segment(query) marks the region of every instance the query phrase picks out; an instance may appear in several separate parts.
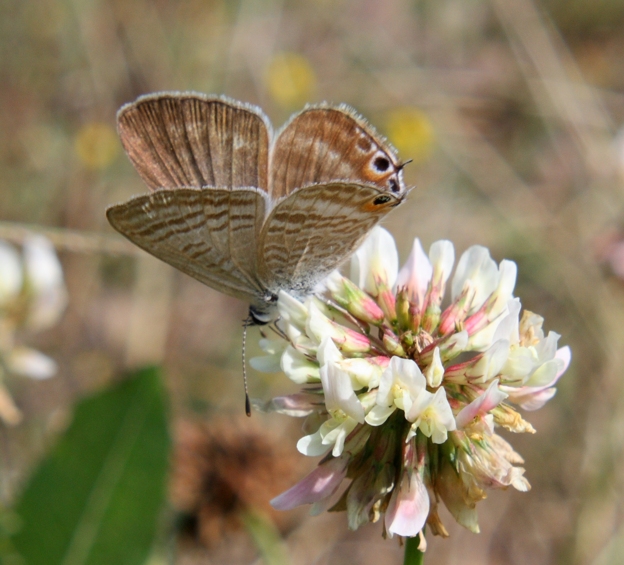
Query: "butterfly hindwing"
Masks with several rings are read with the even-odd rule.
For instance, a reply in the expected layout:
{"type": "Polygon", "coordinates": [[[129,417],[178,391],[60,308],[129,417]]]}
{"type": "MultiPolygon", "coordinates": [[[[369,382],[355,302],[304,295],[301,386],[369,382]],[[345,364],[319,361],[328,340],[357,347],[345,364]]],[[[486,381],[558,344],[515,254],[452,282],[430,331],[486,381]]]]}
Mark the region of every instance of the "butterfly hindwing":
{"type": "Polygon", "coordinates": [[[261,281],[273,292],[282,289],[301,295],[311,292],[315,285],[351,255],[367,234],[392,208],[400,203],[400,199],[373,186],[337,182],[299,188],[278,203],[269,214],[262,231],[259,244],[259,273],[261,281]]]}
{"type": "Polygon", "coordinates": [[[131,241],[146,251],[209,286],[227,294],[241,298],[252,303],[257,303],[263,292],[257,277],[257,255],[254,241],[259,237],[265,206],[265,195],[259,191],[249,190],[229,190],[180,188],[173,190],[159,190],[147,195],[136,197],[125,203],[110,207],[107,211],[107,216],[112,226],[131,241]]]}
{"type": "Polygon", "coordinates": [[[259,109],[233,101],[191,93],[160,93],[142,97],[130,104],[123,106],[118,113],[118,131],[127,154],[140,175],[151,189],[187,187],[213,187],[229,189],[239,187],[254,187],[267,191],[267,184],[270,125],[259,109]]]}

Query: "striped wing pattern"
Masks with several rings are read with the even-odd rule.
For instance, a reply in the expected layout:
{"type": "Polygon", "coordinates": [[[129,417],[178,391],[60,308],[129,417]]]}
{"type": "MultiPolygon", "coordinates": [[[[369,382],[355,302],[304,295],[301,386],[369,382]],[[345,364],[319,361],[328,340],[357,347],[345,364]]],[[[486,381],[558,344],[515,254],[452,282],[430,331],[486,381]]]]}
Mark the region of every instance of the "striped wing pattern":
{"type": "Polygon", "coordinates": [[[188,187],[216,187],[220,188],[253,187],[268,190],[268,166],[269,126],[263,116],[242,104],[193,94],[173,94],[142,97],[138,100],[121,108],[118,114],[118,130],[125,149],[131,161],[150,189],[188,187]]]}
{"type": "Polygon", "coordinates": [[[393,207],[400,203],[400,199],[386,194],[375,187],[348,183],[333,182],[298,189],[275,206],[264,225],[259,243],[260,279],[268,289],[276,293],[280,289],[290,290],[301,295],[311,292],[315,285],[350,256],[373,226],[393,207]]]}
{"type": "Polygon", "coordinates": [[[255,304],[260,304],[264,291],[257,277],[257,255],[254,243],[259,237],[265,206],[265,196],[259,191],[249,189],[232,191],[212,189],[194,189],[183,188],[175,190],[163,190],[136,197],[125,203],[111,207],[107,211],[107,216],[112,226],[141,248],[212,288],[255,304]]]}

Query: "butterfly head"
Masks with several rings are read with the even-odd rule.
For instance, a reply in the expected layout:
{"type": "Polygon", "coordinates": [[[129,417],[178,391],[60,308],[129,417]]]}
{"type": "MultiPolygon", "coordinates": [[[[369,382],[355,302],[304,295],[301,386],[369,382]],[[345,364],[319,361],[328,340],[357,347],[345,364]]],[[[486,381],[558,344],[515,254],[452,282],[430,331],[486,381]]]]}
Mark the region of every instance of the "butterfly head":
{"type": "Polygon", "coordinates": [[[268,324],[276,318],[276,306],[278,298],[276,294],[267,291],[263,297],[262,302],[258,302],[249,306],[249,316],[251,320],[251,325],[259,326],[268,324]]]}

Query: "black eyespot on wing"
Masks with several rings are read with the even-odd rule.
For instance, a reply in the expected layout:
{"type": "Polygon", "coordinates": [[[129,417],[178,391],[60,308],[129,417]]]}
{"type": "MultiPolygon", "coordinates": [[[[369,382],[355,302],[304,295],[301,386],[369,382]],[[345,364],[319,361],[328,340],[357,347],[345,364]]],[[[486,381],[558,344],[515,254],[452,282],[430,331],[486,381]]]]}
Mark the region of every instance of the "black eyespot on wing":
{"type": "Polygon", "coordinates": [[[376,198],[373,202],[374,205],[380,205],[384,204],[388,202],[393,199],[390,196],[386,195],[381,195],[376,198]]]}
{"type": "Polygon", "coordinates": [[[385,172],[390,166],[390,162],[386,157],[380,156],[376,158],[375,158],[373,162],[373,164],[375,168],[378,172],[385,172]]]}
{"type": "Polygon", "coordinates": [[[390,190],[395,193],[400,191],[400,189],[396,180],[397,179],[391,178],[390,177],[389,182],[390,190]]]}

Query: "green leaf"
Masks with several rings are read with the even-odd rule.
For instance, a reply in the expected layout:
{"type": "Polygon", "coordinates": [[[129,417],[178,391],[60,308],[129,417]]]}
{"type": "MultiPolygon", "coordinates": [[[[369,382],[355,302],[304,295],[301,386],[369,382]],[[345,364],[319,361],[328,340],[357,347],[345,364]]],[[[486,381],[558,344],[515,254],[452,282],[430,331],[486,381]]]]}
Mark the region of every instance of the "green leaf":
{"type": "Polygon", "coordinates": [[[22,528],[13,538],[14,547],[29,565],[139,565],[144,563],[152,546],[161,508],[164,500],[169,444],[165,409],[159,371],[153,367],[139,372],[120,384],[78,404],[72,424],[49,455],[36,470],[15,509],[22,521],[22,528]]]}

